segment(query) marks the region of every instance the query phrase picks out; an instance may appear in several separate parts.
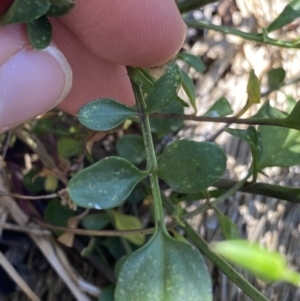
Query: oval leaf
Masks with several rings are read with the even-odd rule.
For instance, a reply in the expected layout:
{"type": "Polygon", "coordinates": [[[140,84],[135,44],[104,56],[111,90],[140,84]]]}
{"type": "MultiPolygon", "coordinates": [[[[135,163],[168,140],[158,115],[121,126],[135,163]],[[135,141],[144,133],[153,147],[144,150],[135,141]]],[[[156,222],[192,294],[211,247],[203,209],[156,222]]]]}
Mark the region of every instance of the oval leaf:
{"type": "Polygon", "coordinates": [[[207,142],[199,142],[184,140],[179,140],[169,145],[158,159],[158,176],[162,179],[174,190],[185,193],[194,193],[202,191],[210,186],[222,176],[226,168],[226,156],[222,148],[218,144],[207,142]]]}
{"type": "MultiPolygon", "coordinates": [[[[121,230],[131,230],[142,229],[143,227],[142,223],[141,222],[137,217],[120,213],[113,210],[113,214],[115,221],[115,225],[116,229],[121,230]]],[[[137,245],[143,245],[145,242],[145,235],[141,234],[138,234],[134,235],[125,235],[123,236],[131,242],[137,245]]]]}
{"type": "Polygon", "coordinates": [[[101,213],[91,214],[87,216],[84,217],[81,222],[83,226],[85,229],[94,230],[100,230],[102,229],[110,223],[110,219],[108,215],[106,213],[102,212],[101,213]]]}
{"type": "Polygon", "coordinates": [[[81,150],[81,146],[79,141],[71,138],[63,137],[57,141],[57,150],[59,155],[65,158],[68,158],[77,155],[81,150]]]}
{"type": "Polygon", "coordinates": [[[276,252],[271,252],[257,244],[251,243],[247,241],[239,240],[233,240],[229,241],[215,243],[213,244],[213,248],[215,252],[223,256],[234,263],[239,265],[244,268],[253,273],[257,276],[265,280],[277,281],[283,279],[287,269],[286,265],[285,260],[282,255],[276,252]]]}
{"type": "Polygon", "coordinates": [[[14,0],[13,2],[0,18],[0,26],[16,23],[25,23],[33,21],[37,19],[46,13],[50,7],[50,4],[48,0],[14,0]]]}
{"type": "Polygon", "coordinates": [[[108,157],[79,172],[74,176],[72,178],[69,183],[69,197],[79,206],[87,208],[104,209],[116,207],[124,201],[136,185],[138,183],[148,175],[146,173],[139,170],[127,160],[117,157],[108,157]]]}
{"type": "Polygon", "coordinates": [[[217,211],[218,221],[224,236],[226,240],[230,240],[239,239],[239,231],[236,225],[231,220],[231,219],[218,210],[217,211]]]}
{"type": "Polygon", "coordinates": [[[52,38],[52,27],[50,23],[47,18],[47,17],[43,16],[38,19],[27,23],[27,31],[30,41],[32,45],[35,49],[43,49],[49,46],[50,43],[52,38]]]}
{"type": "Polygon", "coordinates": [[[144,143],[143,139],[141,135],[126,135],[120,138],[119,138],[116,144],[116,148],[119,155],[134,164],[140,164],[145,161],[146,157],[145,152],[144,143]]]}
{"type": "Polygon", "coordinates": [[[147,109],[146,110],[148,114],[153,113],[167,106],[176,98],[179,88],[181,84],[181,73],[179,67],[175,64],[167,70],[167,72],[156,81],[154,85],[153,89],[149,96],[145,99],[147,109]]]}
{"type": "Polygon", "coordinates": [[[112,99],[98,99],[87,104],[81,108],[77,114],[79,121],[88,128],[95,131],[106,131],[112,129],[119,125],[127,119],[133,116],[137,115],[137,112],[133,109],[112,99]]]}
{"type": "Polygon", "coordinates": [[[157,231],[146,245],[131,255],[125,262],[122,267],[119,275],[115,293],[115,301],[122,301],[126,300],[131,301],[139,300],[148,301],[194,301],[198,300],[205,301],[212,301],[211,281],[202,256],[197,250],[187,243],[175,240],[161,231],[157,231]]]}
{"type": "Polygon", "coordinates": [[[268,73],[268,86],[269,90],[278,90],[281,86],[285,78],[286,73],[284,69],[282,68],[273,68],[275,69],[271,69],[268,73]]]}
{"type": "Polygon", "coordinates": [[[49,0],[50,4],[51,4],[50,8],[47,12],[47,16],[56,17],[58,17],[64,15],[70,11],[75,5],[75,1],[73,0],[49,0]]]}

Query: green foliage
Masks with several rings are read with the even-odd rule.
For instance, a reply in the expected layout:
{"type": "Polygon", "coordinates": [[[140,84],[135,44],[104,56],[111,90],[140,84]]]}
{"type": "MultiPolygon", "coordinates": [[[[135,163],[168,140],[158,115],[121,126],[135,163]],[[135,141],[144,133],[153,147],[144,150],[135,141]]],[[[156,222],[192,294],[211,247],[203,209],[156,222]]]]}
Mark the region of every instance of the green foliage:
{"type": "Polygon", "coordinates": [[[137,165],[140,164],[145,161],[146,158],[145,153],[144,147],[144,143],[143,139],[141,135],[126,135],[118,139],[116,146],[117,151],[120,156],[126,159],[132,163],[137,165]]]}
{"type": "Polygon", "coordinates": [[[300,278],[300,274],[297,274],[287,268],[286,262],[283,256],[277,252],[271,252],[255,243],[251,243],[247,241],[239,240],[233,240],[224,242],[214,243],[213,247],[216,252],[232,262],[239,265],[243,267],[254,274],[258,277],[264,280],[269,281],[277,281],[284,280],[292,283],[298,285],[300,278]]]}
{"type": "Polygon", "coordinates": [[[233,223],[230,218],[229,218],[221,212],[218,210],[216,210],[220,227],[226,240],[234,240],[239,239],[239,232],[237,227],[236,224],[233,223]]]}
{"type": "Polygon", "coordinates": [[[281,86],[284,81],[286,73],[284,69],[282,68],[273,68],[275,69],[271,69],[268,73],[268,86],[269,90],[278,90],[281,86]]]}
{"type": "Polygon", "coordinates": [[[52,38],[52,29],[51,25],[46,16],[43,16],[33,21],[27,23],[27,30],[30,41],[32,45],[35,49],[43,49],[47,47],[50,43],[52,38]]]}
{"type": "Polygon", "coordinates": [[[192,80],[185,72],[181,70],[182,83],[182,87],[187,95],[193,108],[195,112],[196,113],[197,113],[196,98],[196,96],[194,84],[192,80]]]}
{"type": "Polygon", "coordinates": [[[79,141],[72,138],[62,137],[57,141],[57,150],[59,155],[63,157],[67,158],[78,155],[81,150],[81,145],[79,141]]]}
{"type": "Polygon", "coordinates": [[[68,187],[70,198],[77,204],[82,207],[88,208],[103,209],[112,208],[117,206],[123,202],[128,196],[136,185],[147,176],[147,172],[143,172],[139,170],[128,161],[118,157],[108,157],[77,173],[70,181],[68,187]]]}
{"type": "Polygon", "coordinates": [[[20,23],[27,23],[27,29],[28,35],[32,45],[36,49],[41,49],[46,48],[50,44],[52,36],[52,32],[51,25],[46,16],[56,17],[61,16],[65,14],[71,10],[75,5],[75,1],[73,0],[14,0],[8,8],[0,17],[0,26],[11,24],[20,23]]]}
{"type": "Polygon", "coordinates": [[[208,142],[197,142],[185,140],[179,140],[168,146],[164,152],[158,159],[158,166],[157,175],[162,179],[173,189],[180,192],[193,193],[199,192],[206,189],[222,176],[226,167],[226,156],[222,148],[216,144],[208,142]]]}
{"type": "Polygon", "coordinates": [[[216,117],[224,117],[233,113],[233,111],[230,104],[226,98],[222,97],[217,100],[214,103],[203,116],[216,117]]]}
{"type": "Polygon", "coordinates": [[[103,289],[99,298],[98,301],[114,301],[114,286],[111,285],[103,289]]]}
{"type": "Polygon", "coordinates": [[[260,85],[259,80],[256,75],[253,69],[252,69],[249,76],[247,87],[248,98],[247,103],[249,105],[256,104],[260,103],[260,85]]]}
{"type": "Polygon", "coordinates": [[[292,22],[296,19],[300,17],[300,1],[298,0],[292,0],[286,6],[279,16],[271,23],[267,29],[268,32],[271,32],[280,29],[286,25],[292,22]]]}
{"type": "Polygon", "coordinates": [[[156,301],[196,301],[194,300],[208,301],[212,300],[211,284],[207,270],[201,254],[197,250],[187,243],[182,242],[170,237],[167,233],[159,228],[147,244],[131,255],[125,262],[122,267],[119,275],[115,293],[115,301],[131,300],[156,301]]]}
{"type": "MultiPolygon", "coordinates": [[[[150,118],[150,123],[151,131],[156,134],[158,138],[162,138],[166,135],[175,132],[180,129],[183,125],[183,121],[181,120],[172,119],[154,118],[150,118]]],[[[169,105],[163,109],[158,112],[162,113],[183,114],[183,106],[174,101],[169,105]]]]}
{"type": "Polygon", "coordinates": [[[91,102],[82,107],[77,114],[79,121],[88,128],[95,131],[106,131],[115,128],[127,119],[136,115],[138,113],[133,109],[112,99],[99,99],[91,102]]]}
{"type": "Polygon", "coordinates": [[[146,104],[146,110],[147,114],[150,114],[160,110],[169,105],[177,96],[178,90],[181,84],[181,72],[178,66],[175,64],[167,70],[165,74],[160,77],[155,83],[151,92],[145,100],[146,104]]]}
{"type": "Polygon", "coordinates": [[[101,213],[90,214],[84,217],[81,222],[83,227],[86,229],[93,230],[100,230],[107,226],[110,222],[111,220],[109,216],[105,213],[101,213]]]}
{"type": "MultiPolygon", "coordinates": [[[[119,230],[133,230],[142,229],[142,225],[143,226],[141,222],[137,217],[129,215],[126,215],[113,210],[112,212],[113,214],[115,227],[119,230]]],[[[124,237],[128,239],[131,242],[137,245],[143,245],[145,242],[145,235],[141,234],[138,234],[134,235],[125,235],[124,237]]]]}
{"type": "Polygon", "coordinates": [[[182,60],[192,67],[197,71],[201,73],[204,71],[205,71],[206,68],[204,64],[200,58],[201,57],[197,56],[187,53],[179,53],[177,56],[178,59],[182,60]]]}

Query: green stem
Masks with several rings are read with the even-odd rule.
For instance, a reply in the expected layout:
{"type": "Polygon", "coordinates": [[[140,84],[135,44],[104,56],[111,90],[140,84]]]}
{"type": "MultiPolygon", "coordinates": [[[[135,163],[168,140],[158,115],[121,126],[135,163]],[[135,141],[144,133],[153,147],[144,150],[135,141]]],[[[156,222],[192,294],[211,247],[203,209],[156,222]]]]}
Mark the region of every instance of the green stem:
{"type": "Polygon", "coordinates": [[[227,34],[230,34],[241,37],[247,40],[258,42],[258,43],[272,45],[285,48],[296,48],[294,49],[300,48],[300,44],[298,43],[296,44],[292,42],[280,40],[276,40],[268,37],[265,37],[264,34],[249,33],[245,32],[232,28],[231,28],[224,26],[220,26],[212,24],[206,21],[185,20],[185,23],[189,26],[194,28],[203,29],[213,30],[227,34]]]}
{"type": "MultiPolygon", "coordinates": [[[[217,266],[224,274],[228,276],[228,278],[240,288],[251,298],[255,301],[270,301],[264,296],[253,286],[241,275],[221,257],[212,251],[212,250],[205,240],[201,238],[189,224],[185,222],[182,229],[185,233],[193,242],[203,254],[217,266]]],[[[164,206],[170,215],[174,210],[172,203],[168,200],[164,200],[164,206]]]]}
{"type": "Polygon", "coordinates": [[[154,204],[155,220],[156,227],[160,226],[165,229],[162,202],[158,180],[156,173],[157,169],[157,163],[156,156],[153,143],[148,115],[145,113],[146,107],[142,93],[140,87],[132,79],[131,82],[135,97],[141,123],[141,127],[142,131],[145,148],[146,157],[147,163],[147,169],[149,172],[150,181],[152,196],[154,204]]]}
{"type": "Polygon", "coordinates": [[[284,119],[276,118],[247,118],[247,119],[232,117],[220,117],[198,116],[181,114],[165,113],[153,113],[150,118],[166,118],[180,120],[186,120],[202,122],[226,123],[244,124],[253,125],[269,125],[282,127],[289,128],[298,129],[297,126],[288,121],[284,119]]]}

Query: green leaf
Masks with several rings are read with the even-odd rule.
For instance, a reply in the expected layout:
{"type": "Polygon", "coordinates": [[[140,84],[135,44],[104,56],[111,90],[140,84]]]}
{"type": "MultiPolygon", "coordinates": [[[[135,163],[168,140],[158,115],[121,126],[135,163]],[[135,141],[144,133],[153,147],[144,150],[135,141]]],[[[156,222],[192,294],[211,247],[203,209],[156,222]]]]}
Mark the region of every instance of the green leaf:
{"type": "Polygon", "coordinates": [[[216,117],[224,117],[233,113],[233,111],[230,104],[226,98],[222,97],[216,101],[212,106],[203,116],[216,117]]]}
{"type": "Polygon", "coordinates": [[[286,265],[285,260],[282,255],[276,252],[271,252],[262,247],[257,244],[251,243],[247,241],[240,240],[232,241],[221,242],[213,244],[213,248],[215,252],[223,256],[227,259],[236,264],[237,264],[251,272],[257,276],[265,280],[276,281],[283,279],[286,271],[286,265]]]}
{"type": "Polygon", "coordinates": [[[81,222],[83,227],[86,229],[93,230],[100,230],[107,226],[110,222],[110,220],[109,216],[105,213],[104,213],[100,212],[102,213],[91,214],[84,217],[81,222]]]}
{"type": "Polygon", "coordinates": [[[186,63],[192,67],[197,71],[201,73],[206,69],[206,68],[201,59],[199,56],[197,56],[187,53],[179,53],[177,56],[177,58],[182,60],[186,62],[186,63]]]}
{"type": "MultiPolygon", "coordinates": [[[[258,168],[261,169],[274,166],[287,167],[296,165],[300,163],[300,138],[299,131],[292,129],[274,126],[259,126],[258,130],[259,136],[258,145],[259,157],[258,168]]],[[[299,124],[298,118],[299,114],[300,104],[297,103],[288,118],[286,113],[280,111],[270,106],[269,102],[267,102],[256,115],[251,118],[280,118],[286,120],[290,124],[299,124]]]]}
{"type": "Polygon", "coordinates": [[[25,23],[33,21],[39,18],[45,14],[48,10],[50,8],[50,4],[48,0],[14,0],[7,10],[0,16],[0,26],[16,23],[25,23]]]}
{"type": "MultiPolygon", "coordinates": [[[[67,227],[67,224],[68,220],[76,215],[75,211],[71,210],[68,206],[62,205],[60,200],[56,199],[52,199],[48,204],[46,208],[44,213],[44,217],[45,221],[52,224],[56,226],[65,227],[67,227]]],[[[63,232],[59,231],[53,231],[58,235],[59,235],[63,232]]]]}
{"type": "Polygon", "coordinates": [[[289,125],[295,129],[300,130],[300,101],[298,101],[295,105],[291,112],[285,119],[285,120],[289,125]]]}
{"type": "Polygon", "coordinates": [[[45,178],[38,175],[41,171],[36,169],[31,169],[23,178],[23,185],[27,191],[28,190],[30,192],[38,193],[43,191],[44,189],[45,182],[45,178]]]}
{"type": "Polygon", "coordinates": [[[229,218],[221,212],[218,210],[217,209],[217,214],[219,222],[219,224],[221,228],[223,233],[226,240],[232,240],[239,239],[239,231],[236,225],[236,224],[233,223],[230,218],[229,218]]]}
{"type": "Polygon", "coordinates": [[[144,142],[142,137],[141,135],[137,135],[131,134],[133,135],[126,135],[118,139],[117,143],[116,144],[116,149],[119,155],[132,163],[137,165],[140,164],[145,161],[146,157],[145,152],[144,142]]]}
{"type": "MultiPolygon", "coordinates": [[[[178,130],[183,127],[183,121],[181,120],[172,119],[156,118],[151,118],[151,115],[150,117],[150,123],[151,131],[157,135],[159,139],[160,138],[164,137],[164,136],[177,131],[178,130]]],[[[184,109],[181,105],[176,102],[173,102],[165,108],[159,111],[161,113],[166,113],[183,114],[184,109]]]]}
{"type": "Polygon", "coordinates": [[[195,112],[196,113],[197,113],[196,96],[195,91],[195,87],[193,82],[191,78],[185,72],[181,70],[182,83],[182,87],[184,90],[189,99],[192,106],[195,112]]]}
{"type": "Polygon", "coordinates": [[[65,137],[61,137],[57,142],[57,150],[59,155],[63,157],[67,158],[78,155],[80,153],[81,149],[81,145],[79,141],[74,139],[65,137]]]}
{"type": "Polygon", "coordinates": [[[121,269],[118,279],[115,292],[115,301],[122,301],[126,300],[131,301],[135,300],[152,301],[193,301],[197,300],[206,301],[212,301],[211,281],[201,254],[195,248],[188,244],[174,239],[159,229],[146,245],[135,252],[126,260],[121,269]]]}
{"type": "Polygon", "coordinates": [[[33,21],[27,23],[27,30],[28,36],[33,47],[38,50],[43,49],[49,46],[50,43],[52,38],[52,27],[46,16],[43,16],[33,21]]]}
{"type": "Polygon", "coordinates": [[[165,74],[160,77],[155,83],[153,89],[149,95],[145,100],[147,109],[146,110],[147,113],[150,114],[160,110],[167,106],[176,98],[179,88],[181,84],[181,73],[179,67],[175,64],[167,70],[165,74]]]}
{"type": "Polygon", "coordinates": [[[260,103],[260,85],[259,80],[256,75],[253,69],[250,72],[248,81],[247,85],[247,89],[248,97],[247,102],[248,106],[253,104],[257,104],[260,103]]]}
{"type": "MultiPolygon", "coordinates": [[[[143,226],[141,222],[137,217],[120,213],[113,210],[112,210],[115,222],[115,225],[116,229],[121,230],[132,230],[141,229],[144,227],[143,226]]],[[[125,238],[131,242],[139,246],[144,244],[145,242],[145,235],[141,234],[137,234],[135,235],[124,235],[125,238]]]]}
{"type": "Polygon", "coordinates": [[[77,114],[79,121],[88,128],[95,131],[106,131],[116,127],[129,118],[137,115],[137,112],[133,109],[112,99],[98,99],[87,104],[81,108],[77,114]]]}
{"type": "Polygon", "coordinates": [[[275,126],[259,126],[259,132],[260,136],[259,143],[261,153],[258,165],[258,168],[261,169],[274,166],[287,167],[296,165],[300,164],[300,136],[298,130],[289,129],[275,126]]]}
{"type": "Polygon", "coordinates": [[[199,142],[184,140],[179,140],[169,145],[158,159],[158,168],[157,175],[162,179],[174,190],[185,193],[194,193],[199,192],[207,188],[222,176],[226,168],[226,156],[222,148],[218,144],[207,142],[199,142]]]}
{"type": "Polygon", "coordinates": [[[269,90],[279,90],[285,78],[286,74],[285,70],[282,68],[273,68],[275,69],[271,69],[268,73],[268,86],[269,90]]]}
{"type": "Polygon", "coordinates": [[[293,0],[287,5],[286,5],[284,9],[278,17],[271,23],[267,29],[268,32],[271,32],[281,28],[288,24],[292,22],[299,17],[300,17],[300,0],[293,0]]]}
{"type": "Polygon", "coordinates": [[[70,198],[78,205],[85,208],[106,209],[115,207],[122,203],[126,199],[133,189],[141,180],[145,178],[148,174],[139,170],[127,160],[117,157],[108,157],[79,172],[74,176],[71,179],[68,186],[70,198]]]}
{"type": "Polygon", "coordinates": [[[51,4],[50,9],[48,10],[46,15],[49,16],[54,17],[58,17],[64,15],[70,11],[75,5],[75,1],[73,0],[49,0],[49,1],[51,4]]]}
{"type": "Polygon", "coordinates": [[[271,118],[284,118],[288,116],[289,115],[271,106],[269,101],[266,101],[255,115],[252,116],[251,119],[271,118]]]}
{"type": "Polygon", "coordinates": [[[105,288],[101,290],[101,294],[98,300],[99,301],[114,301],[114,291],[115,289],[113,285],[109,285],[111,286],[105,287],[105,288]]]}
{"type": "Polygon", "coordinates": [[[258,136],[256,130],[253,126],[248,127],[248,129],[244,130],[228,128],[223,129],[233,136],[246,142],[247,142],[250,148],[252,156],[253,164],[252,162],[253,174],[253,180],[256,181],[258,170],[257,171],[258,157],[258,148],[257,150],[258,144],[258,136]]]}

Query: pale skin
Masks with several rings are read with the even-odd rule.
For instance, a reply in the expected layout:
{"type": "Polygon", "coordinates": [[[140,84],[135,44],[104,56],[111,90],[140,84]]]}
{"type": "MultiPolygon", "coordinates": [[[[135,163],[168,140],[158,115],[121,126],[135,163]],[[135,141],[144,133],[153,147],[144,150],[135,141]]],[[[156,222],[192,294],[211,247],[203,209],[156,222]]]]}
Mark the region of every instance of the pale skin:
{"type": "Polygon", "coordinates": [[[23,25],[12,25],[0,28],[0,132],[3,132],[50,109],[58,104],[57,102],[63,100],[58,107],[66,112],[74,115],[82,105],[92,100],[103,97],[113,98],[131,106],[134,102],[132,90],[126,72],[126,65],[142,67],[150,67],[160,65],[166,62],[176,54],[182,46],[186,32],[186,27],[179,13],[174,0],[77,0],[76,7],[67,15],[57,20],[51,20],[54,32],[52,46],[45,51],[36,51],[31,48],[23,25]]]}

